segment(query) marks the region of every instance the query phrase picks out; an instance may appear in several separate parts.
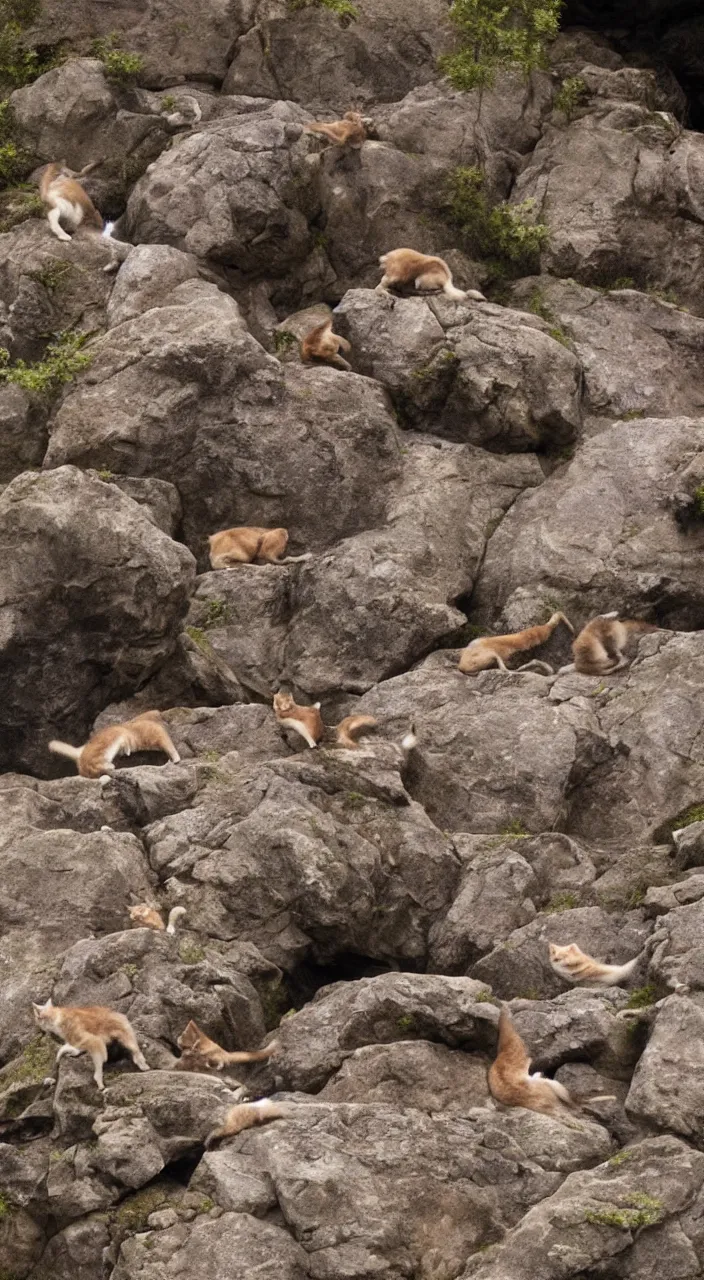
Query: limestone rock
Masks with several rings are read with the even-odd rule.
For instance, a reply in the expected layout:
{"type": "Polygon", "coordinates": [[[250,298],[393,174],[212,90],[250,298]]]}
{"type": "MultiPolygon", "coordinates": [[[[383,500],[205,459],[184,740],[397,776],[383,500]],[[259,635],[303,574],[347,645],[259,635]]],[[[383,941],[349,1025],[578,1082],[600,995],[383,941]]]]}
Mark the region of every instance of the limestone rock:
{"type": "Polygon", "coordinates": [[[151,674],[170,652],[194,577],[193,560],[189,553],[158,530],[137,504],[107,485],[68,466],[46,474],[25,473],[14,480],[0,497],[0,525],[5,552],[6,574],[0,612],[3,655],[0,695],[4,731],[0,759],[5,767],[17,762],[46,772],[52,765],[45,745],[54,735],[84,742],[97,709],[151,674]],[[64,585],[57,593],[57,574],[64,585]]]}

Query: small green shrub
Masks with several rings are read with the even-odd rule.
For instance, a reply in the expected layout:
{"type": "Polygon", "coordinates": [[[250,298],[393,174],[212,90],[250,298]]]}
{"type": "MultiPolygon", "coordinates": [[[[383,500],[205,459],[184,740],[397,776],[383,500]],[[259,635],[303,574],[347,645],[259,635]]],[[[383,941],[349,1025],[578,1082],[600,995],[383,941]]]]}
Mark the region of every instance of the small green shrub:
{"type": "Polygon", "coordinates": [[[74,269],[71,263],[60,259],[51,259],[40,268],[27,273],[28,277],[39,283],[52,294],[66,284],[74,269]]]}
{"type": "Polygon", "coordinates": [[[102,468],[97,471],[98,478],[103,482],[107,483],[111,482],[114,477],[114,473],[108,468],[102,468]]]}
{"type": "Polygon", "coordinates": [[[294,334],[287,330],[275,330],[273,337],[274,349],[277,356],[284,354],[291,348],[297,345],[298,340],[294,334]]]}
{"type": "Polygon", "coordinates": [[[13,1211],[13,1206],[4,1194],[5,1193],[0,1192],[0,1221],[4,1218],[9,1217],[13,1211]]]}
{"type": "Polygon", "coordinates": [[[439,65],[456,89],[467,91],[491,87],[499,69],[513,70],[526,76],[533,70],[546,65],[546,44],[557,36],[563,0],[453,0],[449,13],[450,20],[458,34],[460,45],[458,50],[439,59],[439,65]]]}
{"type": "Polygon", "coordinates": [[[704,519],[704,484],[698,487],[694,492],[693,498],[697,514],[704,519]]]}
{"type": "Polygon", "coordinates": [[[403,1035],[414,1030],[415,1024],[413,1015],[409,1014],[401,1015],[397,1020],[397,1028],[403,1035]]]}
{"type": "Polygon", "coordinates": [[[0,0],[0,87],[7,92],[29,83],[56,64],[54,56],[40,57],[39,53],[26,44],[23,29],[33,22],[40,12],[41,0],[0,0]]]}
{"type": "Polygon", "coordinates": [[[349,0],[287,0],[287,9],[293,12],[312,7],[324,8],[336,16],[346,25],[359,17],[359,9],[349,0]]]}
{"type": "Polygon", "coordinates": [[[554,914],[577,908],[580,903],[576,894],[572,892],[560,892],[553,895],[544,910],[545,914],[554,914]]]}
{"type": "Polygon", "coordinates": [[[512,819],[506,826],[502,828],[499,834],[503,836],[522,838],[528,838],[531,834],[520,819],[512,819]]]}
{"type": "Polygon", "coordinates": [[[42,217],[44,213],[44,206],[36,190],[26,186],[18,185],[7,189],[0,194],[0,234],[7,232],[26,220],[33,217],[42,217]]]}
{"type": "Polygon", "coordinates": [[[47,346],[44,360],[30,364],[20,359],[11,364],[9,352],[4,348],[0,348],[0,381],[17,384],[27,390],[43,395],[50,395],[58,392],[61,386],[71,381],[91,363],[93,357],[81,350],[90,335],[66,331],[47,346]]]}
{"type": "Polygon", "coordinates": [[[160,107],[161,111],[168,112],[172,112],[176,109],[177,101],[175,97],[169,94],[164,96],[161,100],[160,107]]]}
{"type": "Polygon", "coordinates": [[[565,116],[568,122],[572,120],[579,109],[583,104],[588,94],[587,86],[582,76],[571,76],[565,78],[554,98],[554,108],[565,116]]]}
{"type": "Polygon", "coordinates": [[[608,1159],[606,1163],[611,1167],[619,1167],[633,1158],[634,1152],[629,1149],[624,1149],[608,1159]]]}
{"type": "Polygon", "coordinates": [[[180,943],[179,952],[179,956],[183,963],[187,965],[196,965],[205,959],[205,952],[203,948],[197,944],[184,940],[180,943]]]}
{"type": "Polygon", "coordinates": [[[534,216],[535,202],[530,199],[513,206],[504,200],[491,207],[483,189],[485,177],[481,170],[475,167],[459,166],[448,175],[443,203],[444,211],[474,254],[494,263],[495,273],[527,274],[538,265],[539,252],[550,234],[545,224],[536,221],[534,216]]]}
{"type": "Polygon", "coordinates": [[[114,32],[107,37],[95,40],[91,47],[91,54],[103,63],[106,78],[114,82],[125,84],[135,79],[142,71],[144,67],[144,59],[139,55],[123,50],[120,46],[120,37],[114,32]]]}
{"type": "Polygon", "coordinates": [[[634,1009],[646,1008],[654,1003],[657,995],[655,987],[651,984],[647,984],[640,988],[634,989],[631,993],[627,1004],[627,1008],[634,1009]]]}
{"type": "Polygon", "coordinates": [[[226,625],[230,619],[230,608],[226,601],[218,599],[213,599],[208,602],[201,624],[204,630],[226,625]]]}
{"type": "Polygon", "coordinates": [[[145,1230],[149,1216],[153,1213],[169,1205],[168,1193],[164,1188],[148,1186],[127,1197],[117,1208],[114,1212],[115,1221],[121,1227],[132,1233],[137,1233],[145,1230]]]}

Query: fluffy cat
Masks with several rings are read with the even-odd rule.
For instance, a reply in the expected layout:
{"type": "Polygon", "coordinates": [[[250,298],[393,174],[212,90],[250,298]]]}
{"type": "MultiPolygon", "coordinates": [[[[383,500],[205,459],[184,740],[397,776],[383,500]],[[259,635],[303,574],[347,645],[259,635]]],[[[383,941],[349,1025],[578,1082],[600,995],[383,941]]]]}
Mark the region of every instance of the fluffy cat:
{"type": "Polygon", "coordinates": [[[263,1099],[256,1102],[236,1105],[229,1109],[225,1116],[223,1124],[209,1132],[204,1144],[206,1148],[210,1147],[217,1139],[235,1135],[247,1129],[279,1118],[283,1118],[290,1113],[290,1108],[282,1105],[273,1103],[267,1099],[263,1099]]]}
{"type": "Polygon", "coordinates": [[[601,963],[582,951],[575,943],[563,946],[549,943],[550,962],[553,969],[559,976],[572,983],[587,983],[603,985],[617,985],[631,976],[641,958],[640,954],[630,961],[620,966],[601,963]]]}
{"type": "Polygon", "coordinates": [[[49,1032],[65,1041],[56,1054],[57,1063],[64,1055],[77,1056],[84,1052],[89,1054],[93,1062],[95,1083],[101,1092],[105,1089],[103,1081],[103,1067],[108,1057],[108,1045],[115,1040],[128,1051],[139,1071],[146,1071],[150,1069],[138,1045],[135,1034],[127,1018],[120,1013],[101,1006],[54,1006],[50,998],[44,1005],[32,1004],[35,1020],[42,1030],[49,1032]]]}
{"type": "Polygon", "coordinates": [[[78,748],[54,739],[49,744],[49,750],[75,761],[80,776],[95,779],[115,771],[114,758],[121,754],[129,755],[134,752],[145,751],[159,751],[167,754],[172,762],[179,762],[180,758],[158,711],[146,711],[128,722],[103,728],[93,735],[83,747],[78,748]]]}
{"type": "Polygon", "coordinates": [[[182,1052],[182,1056],[178,1061],[175,1069],[192,1071],[205,1070],[221,1070],[226,1066],[232,1064],[265,1060],[275,1054],[279,1046],[276,1040],[258,1051],[226,1051],[209,1037],[191,1020],[178,1038],[177,1043],[182,1052]]]}

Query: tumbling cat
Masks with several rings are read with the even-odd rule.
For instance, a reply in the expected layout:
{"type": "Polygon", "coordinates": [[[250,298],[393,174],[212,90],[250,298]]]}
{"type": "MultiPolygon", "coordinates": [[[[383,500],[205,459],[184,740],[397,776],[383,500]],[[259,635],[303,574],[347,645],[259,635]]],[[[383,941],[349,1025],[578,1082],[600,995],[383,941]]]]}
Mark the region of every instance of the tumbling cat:
{"type": "Polygon", "coordinates": [[[80,776],[94,779],[115,771],[114,758],[121,754],[129,755],[134,752],[145,751],[159,751],[168,755],[172,762],[179,762],[180,758],[158,711],[148,711],[125,723],[106,727],[94,734],[84,746],[79,748],[56,740],[49,742],[49,750],[75,761],[80,776]]]}
{"type": "Polygon", "coordinates": [[[276,1053],[279,1046],[277,1041],[273,1041],[263,1049],[258,1051],[227,1051],[212,1040],[191,1020],[178,1038],[177,1043],[182,1052],[182,1056],[177,1063],[175,1069],[184,1070],[199,1070],[206,1069],[222,1071],[226,1065],[266,1060],[276,1053]]]}
{"type": "Polygon", "coordinates": [[[603,985],[618,985],[633,974],[641,958],[641,953],[630,961],[620,966],[601,963],[582,951],[575,943],[563,946],[549,943],[550,964],[557,974],[569,982],[576,983],[582,982],[603,985]]]}

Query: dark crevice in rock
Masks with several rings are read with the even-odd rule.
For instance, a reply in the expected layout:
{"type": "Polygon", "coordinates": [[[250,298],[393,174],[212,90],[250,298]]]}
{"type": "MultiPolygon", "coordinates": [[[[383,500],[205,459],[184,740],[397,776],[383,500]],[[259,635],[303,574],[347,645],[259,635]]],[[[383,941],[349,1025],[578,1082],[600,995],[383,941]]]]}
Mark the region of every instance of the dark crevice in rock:
{"type": "Polygon", "coordinates": [[[287,979],[287,985],[293,1007],[299,1009],[309,1002],[319,990],[338,982],[348,982],[398,971],[411,972],[419,972],[420,968],[407,961],[397,964],[388,963],[374,958],[351,952],[343,952],[337,955],[334,962],[323,964],[317,964],[311,961],[303,961],[287,979]]]}
{"type": "Polygon", "coordinates": [[[577,24],[595,29],[605,36],[628,62],[666,70],[674,74],[686,95],[688,103],[687,126],[698,131],[704,129],[704,16],[699,0],[653,0],[641,5],[635,5],[628,0],[568,0],[563,17],[563,28],[577,24]]]}

